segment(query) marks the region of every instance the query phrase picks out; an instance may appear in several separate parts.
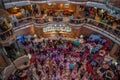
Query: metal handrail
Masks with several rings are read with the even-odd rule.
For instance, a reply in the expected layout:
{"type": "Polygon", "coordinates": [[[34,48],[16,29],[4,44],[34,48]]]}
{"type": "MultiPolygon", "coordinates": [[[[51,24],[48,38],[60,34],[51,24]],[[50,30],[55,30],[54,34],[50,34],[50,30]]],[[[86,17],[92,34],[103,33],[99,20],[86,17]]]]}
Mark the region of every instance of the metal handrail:
{"type": "Polygon", "coordinates": [[[48,1],[46,0],[3,0],[4,3],[16,2],[21,1],[48,1]]]}

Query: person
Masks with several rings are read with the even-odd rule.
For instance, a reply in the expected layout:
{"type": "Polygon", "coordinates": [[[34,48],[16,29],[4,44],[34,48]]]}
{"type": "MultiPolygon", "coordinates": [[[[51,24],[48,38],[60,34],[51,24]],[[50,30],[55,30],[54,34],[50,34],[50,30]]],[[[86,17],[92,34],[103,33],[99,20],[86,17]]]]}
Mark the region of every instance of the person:
{"type": "Polygon", "coordinates": [[[46,71],[47,76],[49,77],[50,71],[49,67],[47,66],[45,71],[46,71]]]}
{"type": "Polygon", "coordinates": [[[110,25],[113,26],[114,21],[112,20],[110,20],[110,25]]]}
{"type": "Polygon", "coordinates": [[[14,14],[11,19],[13,24],[14,24],[14,27],[17,27],[18,20],[14,14]]]}
{"type": "Polygon", "coordinates": [[[36,61],[35,60],[34,66],[37,70],[38,66],[38,65],[36,61]]]}
{"type": "Polygon", "coordinates": [[[73,46],[71,42],[68,46],[70,51],[72,51],[72,48],[73,46]]]}
{"type": "Polygon", "coordinates": [[[30,15],[33,15],[33,10],[31,8],[29,11],[30,15]]]}
{"type": "Polygon", "coordinates": [[[106,62],[106,64],[111,65],[113,61],[113,59],[111,59],[111,60],[106,62]]]}
{"type": "Polygon", "coordinates": [[[63,65],[61,63],[60,68],[60,75],[62,75],[63,69],[63,65]]]}
{"type": "Polygon", "coordinates": [[[45,18],[45,22],[49,22],[49,20],[47,16],[45,18]]]}
{"type": "Polygon", "coordinates": [[[56,77],[56,80],[60,80],[60,74],[58,73],[56,77]]]}
{"type": "Polygon", "coordinates": [[[14,75],[11,74],[9,78],[7,79],[9,80],[13,80],[14,79],[14,75]]]}
{"type": "Polygon", "coordinates": [[[77,72],[78,72],[80,68],[82,65],[83,64],[79,61],[76,62],[77,66],[77,72]]]}
{"type": "Polygon", "coordinates": [[[34,10],[35,14],[39,14],[39,13],[37,6],[34,10]]]}
{"type": "Polygon", "coordinates": [[[104,19],[103,18],[101,22],[103,23],[106,23],[106,20],[104,19]]]}
{"type": "Polygon", "coordinates": [[[21,10],[21,11],[23,18],[25,15],[25,11],[23,7],[21,10]]]}
{"type": "Polygon", "coordinates": [[[77,72],[73,72],[71,76],[72,78],[72,80],[75,80],[77,76],[77,72]]]}
{"type": "Polygon", "coordinates": [[[16,70],[15,75],[16,78],[19,79],[21,74],[21,71],[20,70],[16,70]]]}
{"type": "Polygon", "coordinates": [[[39,77],[40,80],[41,80],[42,76],[42,72],[37,70],[37,72],[36,72],[39,77]]]}
{"type": "Polygon", "coordinates": [[[30,80],[33,80],[33,76],[32,69],[30,67],[27,72],[27,73],[30,78],[30,80]]]}
{"type": "Polygon", "coordinates": [[[11,29],[12,25],[9,20],[7,25],[9,29],[10,27],[11,29]]]}
{"type": "Polygon", "coordinates": [[[42,9],[41,12],[42,15],[46,14],[45,13],[45,9],[42,9]]]}
{"type": "Polygon", "coordinates": [[[97,64],[93,59],[91,62],[91,66],[93,67],[97,65],[97,64]]]}
{"type": "Polygon", "coordinates": [[[86,72],[84,68],[81,70],[80,76],[80,80],[82,79],[85,73],[86,72]]]}
{"type": "Polygon", "coordinates": [[[69,65],[70,72],[71,74],[74,68],[74,64],[71,62],[69,65]]]}
{"type": "Polygon", "coordinates": [[[60,16],[61,17],[63,17],[63,13],[61,11],[60,16]]]}
{"type": "Polygon", "coordinates": [[[105,11],[102,16],[102,20],[106,18],[107,14],[105,11]]]}
{"type": "Polygon", "coordinates": [[[74,16],[72,14],[70,17],[70,23],[73,23],[74,16]]]}
{"type": "Polygon", "coordinates": [[[29,17],[30,15],[30,14],[27,10],[26,12],[26,17],[29,17]]]}
{"type": "Polygon", "coordinates": [[[52,73],[55,77],[56,75],[56,67],[54,65],[52,69],[52,73]]]}

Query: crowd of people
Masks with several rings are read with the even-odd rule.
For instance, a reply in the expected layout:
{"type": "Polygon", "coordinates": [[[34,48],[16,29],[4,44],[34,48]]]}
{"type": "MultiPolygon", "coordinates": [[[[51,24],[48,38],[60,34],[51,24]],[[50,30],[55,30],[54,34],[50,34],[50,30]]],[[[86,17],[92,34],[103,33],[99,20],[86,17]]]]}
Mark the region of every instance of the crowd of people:
{"type": "MultiPolygon", "coordinates": [[[[38,41],[25,39],[25,40],[21,42],[20,40],[19,45],[20,48],[24,48],[26,50],[26,54],[28,54],[32,56],[30,60],[30,65],[26,72],[28,77],[27,78],[29,77],[30,80],[35,80],[33,79],[40,80],[118,80],[120,79],[118,71],[115,65],[113,64],[112,63],[113,60],[105,61],[105,56],[109,55],[110,49],[111,49],[109,40],[102,38],[98,40],[91,37],[84,37],[84,42],[82,43],[76,44],[76,42],[74,41],[69,40],[65,40],[61,38],[53,39],[47,38],[49,39],[43,39],[39,41],[39,39],[36,40],[38,41]],[[101,53],[102,55],[99,54],[101,53]]],[[[10,76],[9,80],[26,80],[26,78],[22,78],[22,79],[18,76],[13,75],[12,77],[10,76]]]]}

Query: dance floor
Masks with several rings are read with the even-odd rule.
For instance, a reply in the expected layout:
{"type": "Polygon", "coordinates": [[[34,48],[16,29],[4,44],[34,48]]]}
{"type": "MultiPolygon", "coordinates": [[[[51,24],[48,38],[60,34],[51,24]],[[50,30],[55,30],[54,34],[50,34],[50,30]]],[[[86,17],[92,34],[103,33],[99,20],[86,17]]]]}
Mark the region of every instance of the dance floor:
{"type": "MultiPolygon", "coordinates": [[[[23,70],[24,74],[25,72],[27,76],[23,77],[18,76],[18,79],[23,80],[45,80],[89,80],[103,80],[107,78],[109,78],[109,80],[116,80],[116,78],[117,78],[115,73],[111,66],[112,64],[113,59],[111,60],[106,61],[104,57],[109,55],[110,48],[108,47],[109,41],[103,41],[105,42],[97,41],[93,41],[89,39],[84,39],[83,43],[79,43],[79,45],[76,45],[75,42],[76,41],[75,39],[67,40],[60,38],[55,38],[49,39],[51,38],[46,39],[42,38],[44,39],[39,39],[31,41],[25,40],[27,41],[21,42],[18,43],[22,45],[22,46],[27,52],[28,54],[32,56],[30,60],[30,65],[28,69],[23,70]],[[107,75],[107,73],[110,73],[110,75],[107,75]]],[[[78,38],[77,40],[79,40],[78,38]]]]}

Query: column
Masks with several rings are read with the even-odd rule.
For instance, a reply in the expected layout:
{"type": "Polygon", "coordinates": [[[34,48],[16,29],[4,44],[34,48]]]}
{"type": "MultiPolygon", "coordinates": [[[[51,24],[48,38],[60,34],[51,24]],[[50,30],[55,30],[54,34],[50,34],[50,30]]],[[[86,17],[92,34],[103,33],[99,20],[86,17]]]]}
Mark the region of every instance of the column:
{"type": "Polygon", "coordinates": [[[112,50],[110,52],[110,56],[113,56],[118,54],[115,54],[118,50],[120,46],[119,45],[115,43],[113,46],[112,50]]]}
{"type": "Polygon", "coordinates": [[[0,0],[0,9],[5,9],[4,3],[3,0],[0,0]]]}
{"type": "Polygon", "coordinates": [[[75,15],[79,15],[80,6],[78,5],[76,5],[76,8],[75,15]]]}
{"type": "Polygon", "coordinates": [[[1,54],[4,58],[6,64],[9,65],[11,62],[7,56],[7,53],[4,47],[0,47],[0,52],[1,54]]]}

